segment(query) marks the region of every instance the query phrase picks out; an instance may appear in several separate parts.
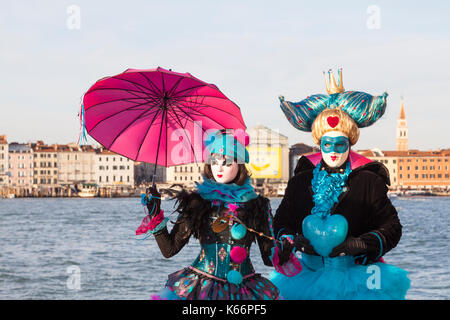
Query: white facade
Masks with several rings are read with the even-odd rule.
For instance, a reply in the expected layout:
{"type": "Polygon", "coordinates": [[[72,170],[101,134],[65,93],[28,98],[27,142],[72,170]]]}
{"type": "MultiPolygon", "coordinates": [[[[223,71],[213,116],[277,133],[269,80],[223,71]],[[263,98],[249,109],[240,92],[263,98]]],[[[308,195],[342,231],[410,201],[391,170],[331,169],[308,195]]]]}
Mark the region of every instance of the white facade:
{"type": "Polygon", "coordinates": [[[114,186],[134,186],[134,162],[127,158],[104,149],[96,149],[95,158],[95,174],[94,174],[96,183],[101,187],[114,186]]]}
{"type": "Polygon", "coordinates": [[[57,160],[58,168],[58,180],[59,184],[70,184],[82,182],[89,183],[96,183],[95,168],[95,150],[89,146],[79,146],[73,143],[71,144],[58,146],[57,160]]]}
{"type": "Polygon", "coordinates": [[[202,176],[205,163],[192,163],[190,164],[186,164],[168,167],[166,171],[166,183],[173,183],[190,185],[194,186],[195,182],[199,182],[203,181],[202,176]]]}

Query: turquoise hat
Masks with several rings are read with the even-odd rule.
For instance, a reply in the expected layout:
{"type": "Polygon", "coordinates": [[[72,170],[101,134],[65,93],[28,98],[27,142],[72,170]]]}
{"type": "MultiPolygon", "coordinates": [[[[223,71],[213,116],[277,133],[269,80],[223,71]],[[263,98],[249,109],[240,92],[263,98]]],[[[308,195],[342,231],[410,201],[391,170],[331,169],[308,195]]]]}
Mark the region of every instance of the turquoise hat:
{"type": "Polygon", "coordinates": [[[239,163],[249,163],[249,154],[245,146],[233,135],[229,133],[225,133],[221,131],[217,131],[207,136],[205,143],[210,155],[214,153],[226,155],[235,159],[239,163]]]}

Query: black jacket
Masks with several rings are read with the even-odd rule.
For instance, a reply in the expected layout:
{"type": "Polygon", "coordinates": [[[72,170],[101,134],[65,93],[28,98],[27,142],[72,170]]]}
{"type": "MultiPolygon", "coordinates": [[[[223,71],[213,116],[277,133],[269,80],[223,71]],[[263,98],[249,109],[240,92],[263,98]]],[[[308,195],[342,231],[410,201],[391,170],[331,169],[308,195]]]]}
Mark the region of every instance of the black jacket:
{"type": "MultiPolygon", "coordinates": [[[[348,178],[346,187],[340,196],[338,201],[331,210],[331,214],[340,214],[347,219],[349,228],[348,236],[359,237],[367,244],[369,252],[368,256],[369,260],[384,254],[396,246],[401,237],[402,229],[396,210],[387,196],[389,181],[389,173],[385,166],[378,162],[371,162],[362,166],[353,169],[348,178]],[[382,240],[382,250],[378,237],[368,232],[376,232],[382,240]]],[[[283,199],[274,218],[274,229],[275,235],[290,234],[302,234],[302,223],[304,218],[309,215],[314,205],[312,195],[313,195],[311,183],[315,166],[308,158],[302,157],[299,161],[295,170],[295,176],[290,179],[283,199]]]]}

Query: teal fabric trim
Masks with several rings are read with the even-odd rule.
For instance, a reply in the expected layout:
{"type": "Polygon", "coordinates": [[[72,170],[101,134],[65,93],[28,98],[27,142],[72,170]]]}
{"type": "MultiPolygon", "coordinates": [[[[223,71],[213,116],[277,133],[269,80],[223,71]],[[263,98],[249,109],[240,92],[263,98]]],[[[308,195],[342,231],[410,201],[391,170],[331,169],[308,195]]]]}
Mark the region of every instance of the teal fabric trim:
{"type": "Polygon", "coordinates": [[[220,183],[207,178],[204,175],[204,181],[201,183],[196,182],[197,189],[199,194],[203,199],[208,200],[220,200],[227,203],[246,202],[250,200],[255,199],[258,195],[254,192],[254,188],[250,185],[250,178],[248,178],[244,184],[240,186],[234,183],[230,184],[220,183]]]}
{"type": "Polygon", "coordinates": [[[371,234],[375,235],[378,239],[380,243],[380,252],[376,259],[374,260],[378,260],[382,255],[383,251],[383,247],[382,240],[379,235],[375,232],[368,232],[371,234]]]}
{"type": "Polygon", "coordinates": [[[167,223],[170,220],[166,217],[161,223],[156,226],[153,230],[149,231],[149,233],[154,234],[160,231],[166,227],[167,223]]]}

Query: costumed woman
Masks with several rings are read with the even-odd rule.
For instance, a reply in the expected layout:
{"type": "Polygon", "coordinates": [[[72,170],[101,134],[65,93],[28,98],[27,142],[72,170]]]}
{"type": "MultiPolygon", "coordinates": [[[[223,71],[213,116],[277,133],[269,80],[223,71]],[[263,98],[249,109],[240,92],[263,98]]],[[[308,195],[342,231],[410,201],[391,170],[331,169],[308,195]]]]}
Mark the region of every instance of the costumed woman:
{"type": "MultiPolygon", "coordinates": [[[[286,101],[280,96],[281,107],[289,122],[300,131],[311,131],[314,142],[320,146],[320,152],[300,158],[295,170],[295,175],[290,179],[283,199],[274,218],[274,232],[281,239],[284,246],[301,252],[301,272],[291,277],[276,271],[270,274],[270,279],[279,289],[284,299],[321,299],[357,300],[376,299],[404,299],[410,283],[405,270],[384,262],[382,257],[397,245],[402,235],[402,227],[395,209],[388,197],[389,173],[384,165],[370,160],[352,151],[351,147],[359,140],[359,128],[370,126],[385,113],[387,92],[380,96],[372,96],[364,92],[344,91],[340,69],[338,84],[330,70],[326,76],[327,94],[315,94],[297,103],[286,101]]],[[[284,253],[278,262],[281,266],[290,258],[284,253]]]]}
{"type": "Polygon", "coordinates": [[[270,254],[274,245],[271,226],[272,217],[269,199],[257,195],[251,185],[245,163],[249,161],[249,156],[245,146],[248,142],[248,137],[236,137],[229,132],[219,131],[207,137],[206,145],[210,154],[204,168],[203,183],[197,183],[197,189],[193,192],[181,191],[177,196],[176,210],[179,215],[170,233],[166,226],[168,220],[160,208],[159,194],[154,187],[148,197],[147,206],[151,216],[147,216],[137,231],[137,235],[148,232],[153,234],[164,257],[169,258],[177,254],[188,242],[192,236],[198,239],[201,247],[199,255],[191,265],[169,275],[164,288],[152,299],[225,300],[269,300],[278,299],[279,291],[269,280],[256,273],[249,258],[251,243],[257,240],[264,264],[271,266],[270,254]]]}

